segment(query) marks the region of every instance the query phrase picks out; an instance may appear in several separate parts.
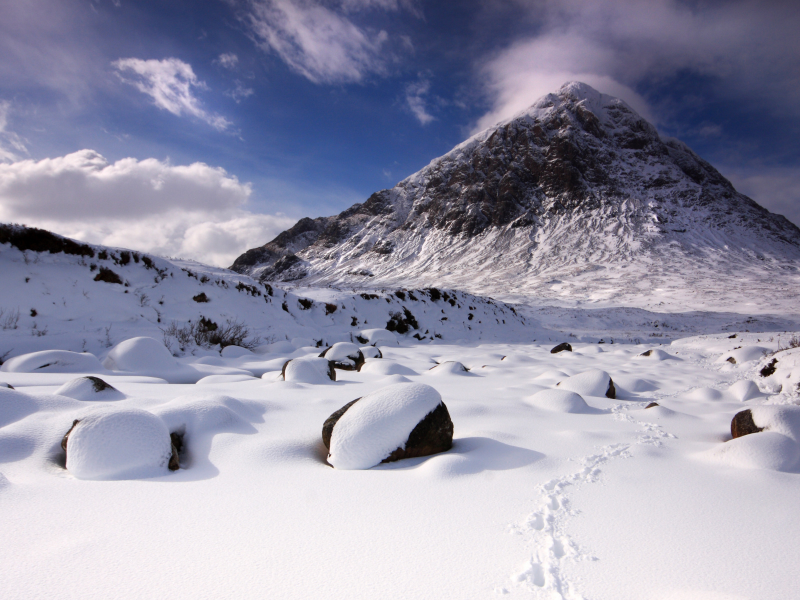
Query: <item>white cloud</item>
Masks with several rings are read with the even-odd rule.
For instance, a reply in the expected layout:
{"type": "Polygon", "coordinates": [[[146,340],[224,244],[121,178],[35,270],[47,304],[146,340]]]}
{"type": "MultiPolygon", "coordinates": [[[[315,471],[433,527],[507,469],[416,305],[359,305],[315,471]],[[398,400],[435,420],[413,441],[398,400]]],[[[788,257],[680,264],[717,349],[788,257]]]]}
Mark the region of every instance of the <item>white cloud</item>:
{"type": "Polygon", "coordinates": [[[178,116],[187,114],[204,121],[220,131],[227,129],[232,123],[220,115],[207,112],[193,92],[193,88],[204,89],[208,86],[199,81],[190,65],[176,58],[169,58],[161,60],[145,60],[134,58],[118,59],[113,64],[122,80],[134,86],[141,92],[151,96],[156,106],[178,116]],[[123,74],[133,73],[135,79],[127,79],[123,74]]]}
{"type": "Polygon", "coordinates": [[[213,62],[215,62],[225,68],[230,69],[235,69],[238,63],[238,56],[234,53],[223,53],[213,62]]]}
{"type": "Polygon", "coordinates": [[[129,158],[110,163],[95,151],[83,150],[66,156],[38,161],[28,160],[0,165],[0,221],[24,223],[49,229],[81,240],[194,259],[226,267],[244,250],[265,243],[295,221],[282,215],[258,215],[246,210],[251,188],[249,183],[242,183],[223,169],[199,163],[178,167],[155,159],[138,160],[129,158]]]}
{"type": "Polygon", "coordinates": [[[254,94],[254,90],[252,88],[248,88],[243,85],[241,81],[237,80],[235,82],[236,87],[232,90],[225,91],[225,94],[235,100],[237,104],[241,102],[242,99],[245,99],[254,94]]]}
{"type": "Polygon", "coordinates": [[[423,126],[436,119],[429,112],[427,106],[427,96],[430,91],[430,81],[425,78],[421,78],[416,82],[408,84],[405,91],[406,94],[405,99],[407,106],[412,113],[423,126]]]}
{"type": "Polygon", "coordinates": [[[647,118],[653,120],[652,112],[634,89],[644,83],[658,81],[683,72],[717,79],[723,88],[739,95],[762,98],[768,88],[774,101],[766,110],[794,105],[800,100],[800,79],[785,76],[800,69],[800,54],[796,32],[797,18],[791,14],[791,3],[756,3],[749,0],[721,3],[688,3],[677,0],[543,0],[539,2],[520,2],[521,7],[537,22],[537,34],[516,41],[484,62],[481,75],[493,107],[480,120],[475,129],[487,127],[528,107],[539,97],[555,90],[568,80],[581,80],[606,93],[622,97],[647,118]]]}
{"type": "Polygon", "coordinates": [[[388,0],[345,0],[338,11],[314,0],[251,0],[245,20],[249,26],[256,42],[262,49],[274,52],[293,69],[315,83],[344,83],[361,81],[366,75],[385,72],[385,58],[382,54],[389,35],[383,30],[375,32],[357,25],[344,13],[371,8],[379,8],[385,10],[396,10],[404,3],[388,0]]]}
{"type": "Polygon", "coordinates": [[[8,115],[12,104],[8,101],[0,101],[0,162],[7,161],[12,162],[19,159],[20,153],[27,154],[28,152],[21,137],[15,133],[6,130],[8,122],[8,115]]]}

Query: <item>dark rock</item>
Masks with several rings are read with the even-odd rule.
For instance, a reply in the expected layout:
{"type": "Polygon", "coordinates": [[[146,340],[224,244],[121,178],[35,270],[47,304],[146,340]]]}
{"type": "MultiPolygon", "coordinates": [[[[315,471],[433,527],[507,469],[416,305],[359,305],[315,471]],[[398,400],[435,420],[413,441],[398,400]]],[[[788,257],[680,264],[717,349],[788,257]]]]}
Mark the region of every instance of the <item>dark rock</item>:
{"type": "Polygon", "coordinates": [[[655,402],[651,402],[644,408],[647,409],[659,406],[659,404],[655,402]]]}
{"type": "MultiPolygon", "coordinates": [[[[336,369],[351,371],[359,371],[366,361],[362,353],[359,349],[357,352],[347,356],[352,362],[352,363],[339,360],[329,360],[329,363],[336,369]]],[[[325,359],[331,348],[329,347],[318,356],[325,359]]]]}
{"type": "Polygon", "coordinates": [[[573,351],[572,347],[569,343],[565,342],[558,345],[551,349],[550,353],[553,354],[559,353],[563,351],[567,351],[571,352],[573,351]]]}
{"type": "Polygon", "coordinates": [[[609,398],[612,399],[616,399],[616,391],[613,380],[609,377],[609,385],[605,395],[609,398]]]}
{"type": "MultiPolygon", "coordinates": [[[[399,447],[383,460],[382,463],[392,462],[406,458],[422,457],[449,450],[452,446],[454,427],[446,405],[442,402],[419,422],[411,432],[404,448],[399,447]]],[[[322,438],[325,448],[330,449],[330,443],[334,430],[335,425],[350,407],[361,399],[352,401],[330,415],[323,425],[322,438]]]]}
{"type": "Polygon", "coordinates": [[[644,357],[648,357],[652,355],[652,349],[650,349],[640,354],[640,356],[644,357]]]}
{"type": "Polygon", "coordinates": [[[726,359],[726,361],[732,364],[737,364],[737,362],[735,358],[731,356],[726,359]]]}
{"type": "Polygon", "coordinates": [[[760,377],[767,377],[772,375],[775,373],[778,360],[773,358],[771,362],[765,366],[760,370],[760,377]]]}
{"type": "Polygon", "coordinates": [[[172,453],[168,465],[169,470],[174,471],[180,469],[180,464],[179,455],[183,448],[183,434],[176,432],[172,432],[170,435],[172,449],[172,453]]]}
{"type": "Polygon", "coordinates": [[[118,390],[100,378],[95,376],[86,376],[82,379],[87,379],[91,381],[95,392],[101,392],[106,390],[113,391],[118,391],[118,390]]]}
{"type": "Polygon", "coordinates": [[[747,409],[736,414],[731,421],[731,434],[733,439],[746,435],[763,431],[763,429],[756,426],[753,420],[751,409],[747,409]]]}
{"type": "Polygon", "coordinates": [[[729,336],[728,335],[728,339],[733,339],[737,337],[737,334],[733,333],[735,334],[733,334],[729,336]]]}
{"type": "Polygon", "coordinates": [[[68,440],[69,436],[80,421],[79,419],[76,419],[70,428],[63,437],[61,443],[61,447],[66,454],[67,448],[68,440]]]}

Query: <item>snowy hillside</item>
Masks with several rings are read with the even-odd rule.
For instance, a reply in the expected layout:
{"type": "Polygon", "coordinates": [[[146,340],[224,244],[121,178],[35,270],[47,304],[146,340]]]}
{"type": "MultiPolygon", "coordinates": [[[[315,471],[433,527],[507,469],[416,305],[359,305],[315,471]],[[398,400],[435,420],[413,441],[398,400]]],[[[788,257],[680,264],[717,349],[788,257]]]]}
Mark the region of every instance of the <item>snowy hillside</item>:
{"type": "Polygon", "coordinates": [[[800,302],[800,230],[783,217],[774,215],[741,194],[710,165],[677,140],[664,139],[623,101],[601,94],[585,84],[571,82],[511,120],[472,137],[409,178],[334,217],[303,219],[265,246],[248,251],[237,259],[232,268],[266,281],[298,281],[305,285],[402,286],[443,286],[508,299],[534,295],[546,302],[572,305],[582,301],[673,310],[735,310],[754,295],[753,312],[791,312],[800,302]]]}

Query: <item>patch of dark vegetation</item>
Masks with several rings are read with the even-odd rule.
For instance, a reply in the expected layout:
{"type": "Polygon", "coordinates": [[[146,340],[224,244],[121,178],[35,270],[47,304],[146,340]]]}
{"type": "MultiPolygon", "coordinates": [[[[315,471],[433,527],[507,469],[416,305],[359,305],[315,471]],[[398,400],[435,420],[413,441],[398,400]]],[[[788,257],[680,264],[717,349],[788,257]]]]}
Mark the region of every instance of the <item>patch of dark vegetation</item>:
{"type": "Polygon", "coordinates": [[[121,278],[112,270],[102,266],[100,266],[98,274],[95,276],[94,281],[99,281],[116,284],[122,284],[123,282],[121,278]]]}
{"type": "Polygon", "coordinates": [[[468,316],[468,320],[470,320],[470,321],[474,319],[474,315],[471,313],[469,313],[468,316]]]}
{"type": "Polygon", "coordinates": [[[298,300],[301,310],[308,310],[312,308],[314,304],[313,300],[305,298],[299,298],[298,300]]]}
{"type": "Polygon", "coordinates": [[[206,348],[210,348],[217,345],[222,348],[233,345],[252,350],[262,343],[259,336],[251,337],[251,333],[248,327],[242,322],[231,318],[227,319],[224,325],[220,325],[202,315],[199,320],[194,323],[190,322],[180,327],[175,321],[162,330],[165,345],[170,349],[174,338],[182,351],[193,345],[206,348]]]}
{"type": "Polygon", "coordinates": [[[103,250],[99,252],[97,256],[99,260],[108,260],[109,256],[107,250],[103,250]]]}
{"type": "Polygon", "coordinates": [[[289,313],[290,312],[286,301],[285,300],[282,304],[282,308],[285,312],[289,313]]]}
{"type": "Polygon", "coordinates": [[[405,292],[401,291],[396,291],[395,294],[401,301],[405,301],[406,300],[406,296],[405,292]]]}
{"type": "Polygon", "coordinates": [[[368,343],[368,339],[360,335],[356,335],[355,338],[357,341],[363,345],[367,344],[368,343]]]}
{"type": "Polygon", "coordinates": [[[379,296],[375,294],[361,293],[360,295],[363,299],[368,300],[375,300],[379,299],[379,296]]]}
{"type": "Polygon", "coordinates": [[[38,314],[37,310],[32,308],[31,310],[30,308],[30,316],[32,317],[36,317],[38,314]]]}
{"type": "Polygon", "coordinates": [[[409,299],[416,302],[419,299],[412,293],[414,292],[409,291],[408,293],[409,299]]]}
{"type": "Polygon", "coordinates": [[[198,279],[197,274],[190,270],[185,268],[180,269],[187,273],[187,277],[188,276],[192,278],[198,279]]]}
{"type": "Polygon", "coordinates": [[[155,265],[153,261],[150,257],[145,255],[146,256],[142,256],[142,261],[145,266],[145,268],[150,269],[155,269],[155,265]]]}
{"type": "Polygon", "coordinates": [[[210,302],[210,298],[204,293],[206,292],[201,292],[200,294],[196,295],[192,298],[195,302],[202,303],[206,303],[210,302]]]}
{"type": "Polygon", "coordinates": [[[325,306],[325,311],[326,315],[329,315],[335,313],[338,307],[336,304],[326,303],[325,306]]]}
{"type": "Polygon", "coordinates": [[[128,251],[121,251],[120,254],[119,261],[118,261],[121,266],[124,266],[130,263],[131,259],[131,253],[128,251]]]}
{"type": "Polygon", "coordinates": [[[390,319],[387,323],[385,328],[390,331],[396,332],[400,334],[405,334],[411,329],[420,329],[417,321],[413,314],[405,307],[403,307],[403,312],[398,312],[400,311],[390,313],[390,319]]]}
{"type": "Polygon", "coordinates": [[[254,297],[259,297],[262,295],[260,291],[255,286],[246,284],[240,281],[236,286],[236,290],[240,292],[244,291],[245,292],[254,297]]]}
{"type": "Polygon", "coordinates": [[[430,297],[432,301],[438,301],[442,296],[440,291],[436,288],[427,288],[424,292],[427,292],[430,297]]]}
{"type": "Polygon", "coordinates": [[[141,256],[139,253],[135,252],[133,252],[132,255],[134,261],[137,265],[140,261],[141,256]]]}
{"type": "Polygon", "coordinates": [[[351,319],[351,326],[353,327],[357,327],[358,325],[358,320],[354,315],[351,319]]]}
{"type": "Polygon", "coordinates": [[[272,286],[266,283],[263,283],[266,292],[271,298],[274,294],[274,292],[272,286]]]}
{"type": "Polygon", "coordinates": [[[31,228],[23,226],[2,224],[0,228],[0,243],[8,243],[21,251],[48,252],[52,254],[62,253],[93,258],[95,254],[94,250],[88,245],[79,243],[69,239],[58,236],[48,231],[36,228],[31,228]]]}
{"type": "Polygon", "coordinates": [[[200,279],[199,280],[201,284],[205,284],[209,282],[210,280],[210,278],[206,275],[201,275],[200,279]]]}

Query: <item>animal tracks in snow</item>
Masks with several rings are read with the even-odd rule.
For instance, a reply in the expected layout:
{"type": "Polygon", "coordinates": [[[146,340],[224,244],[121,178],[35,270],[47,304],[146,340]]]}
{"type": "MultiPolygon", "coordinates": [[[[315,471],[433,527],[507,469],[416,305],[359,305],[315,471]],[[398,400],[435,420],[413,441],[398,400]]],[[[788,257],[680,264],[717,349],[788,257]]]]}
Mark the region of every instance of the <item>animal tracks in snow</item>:
{"type": "MultiPolygon", "coordinates": [[[[639,427],[637,439],[631,443],[617,443],[604,446],[594,453],[576,460],[581,465],[578,470],[567,475],[547,481],[538,488],[540,498],[536,509],[520,521],[509,526],[509,533],[529,537],[532,550],[531,556],[511,577],[511,586],[524,586],[537,597],[558,600],[584,600],[584,596],[579,592],[577,582],[570,581],[563,573],[564,563],[599,559],[583,548],[567,534],[568,520],[581,512],[572,506],[568,492],[580,485],[597,482],[602,474],[602,467],[613,459],[633,457],[629,449],[636,445],[661,446],[664,439],[675,439],[674,435],[667,432],[659,425],[634,419],[628,412],[632,408],[642,408],[645,403],[635,404],[617,404],[612,407],[613,419],[629,422],[639,427]]],[[[510,593],[508,587],[495,588],[498,594],[510,593]]]]}

